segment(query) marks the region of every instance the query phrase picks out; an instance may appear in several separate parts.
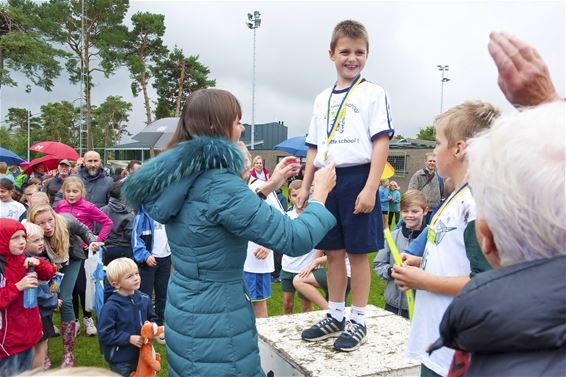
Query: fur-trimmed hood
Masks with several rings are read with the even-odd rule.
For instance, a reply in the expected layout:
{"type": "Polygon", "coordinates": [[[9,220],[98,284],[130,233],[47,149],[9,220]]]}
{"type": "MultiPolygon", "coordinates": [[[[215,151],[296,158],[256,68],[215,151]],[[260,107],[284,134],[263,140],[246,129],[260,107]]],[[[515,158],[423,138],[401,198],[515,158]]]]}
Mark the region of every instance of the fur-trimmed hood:
{"type": "MultiPolygon", "coordinates": [[[[239,176],[244,166],[243,156],[236,145],[226,138],[218,137],[206,137],[202,136],[180,143],[173,148],[144,163],[142,167],[124,181],[122,188],[122,193],[132,208],[139,208],[142,204],[147,207],[151,203],[159,202],[161,198],[169,202],[172,207],[180,208],[178,204],[182,201],[196,179],[204,172],[214,169],[225,169],[239,176]]],[[[173,211],[165,217],[174,215],[173,211]]],[[[155,220],[163,222],[156,218],[155,220]]]]}

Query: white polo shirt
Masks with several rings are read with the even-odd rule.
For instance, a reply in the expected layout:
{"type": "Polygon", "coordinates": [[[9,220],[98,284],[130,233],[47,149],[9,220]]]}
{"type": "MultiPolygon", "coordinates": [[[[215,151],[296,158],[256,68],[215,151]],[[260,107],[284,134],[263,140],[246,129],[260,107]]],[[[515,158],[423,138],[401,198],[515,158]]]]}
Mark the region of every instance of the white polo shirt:
{"type": "MultiPolygon", "coordinates": [[[[251,241],[248,244],[247,254],[244,266],[244,271],[251,273],[270,273],[274,271],[274,264],[273,251],[270,251],[268,255],[265,259],[259,259],[255,257],[254,252],[261,246],[251,241]]],[[[282,213],[286,214],[274,191],[265,198],[266,203],[277,209],[282,213]]],[[[266,183],[260,179],[255,179],[249,186],[250,190],[254,191],[266,183]]],[[[270,232],[270,224],[265,223],[265,232],[270,232]]]]}
{"type": "MultiPolygon", "coordinates": [[[[471,269],[464,242],[464,232],[469,223],[476,219],[475,202],[468,187],[466,186],[451,195],[433,218],[429,230],[428,238],[420,267],[431,274],[439,276],[469,276],[471,269]]],[[[438,349],[429,355],[425,349],[439,338],[439,326],[446,309],[455,297],[449,295],[434,293],[422,290],[417,290],[415,298],[414,314],[407,349],[408,356],[418,360],[429,368],[441,375],[447,375],[454,351],[445,347],[438,349]]]]}
{"type": "MultiPolygon", "coordinates": [[[[282,270],[287,272],[294,273],[298,273],[307,267],[308,267],[315,257],[316,249],[313,249],[308,253],[304,255],[296,257],[292,257],[287,255],[283,255],[281,264],[282,270]]],[[[295,209],[287,212],[287,214],[291,219],[295,219],[299,217],[299,215],[295,209]]]]}
{"type": "Polygon", "coordinates": [[[341,103],[347,92],[347,89],[339,90],[326,89],[316,97],[313,108],[313,114],[306,139],[306,144],[313,147],[317,147],[317,154],[314,161],[314,167],[319,168],[326,166],[325,153],[328,148],[328,161],[334,161],[337,167],[344,167],[360,165],[370,163],[373,147],[372,141],[377,137],[385,133],[390,139],[394,134],[387,95],[384,89],[378,85],[364,80],[353,90],[344,105],[346,111],[339,123],[329,146],[326,145],[327,132],[331,127],[341,103]],[[327,123],[328,106],[330,98],[330,121],[327,123]]]}

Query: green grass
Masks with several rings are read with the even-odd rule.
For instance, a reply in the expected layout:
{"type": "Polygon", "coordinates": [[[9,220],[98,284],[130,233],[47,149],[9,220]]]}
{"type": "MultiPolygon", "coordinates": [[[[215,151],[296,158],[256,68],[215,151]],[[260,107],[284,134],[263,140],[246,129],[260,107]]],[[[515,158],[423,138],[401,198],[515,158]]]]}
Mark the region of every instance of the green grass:
{"type": "MultiPolygon", "coordinates": [[[[75,343],[75,366],[94,366],[109,369],[108,364],[105,362],[101,352],[97,337],[88,337],[84,336],[84,327],[81,319],[81,333],[75,343]]],[[[383,293],[386,282],[377,278],[372,268],[371,278],[372,276],[371,288],[368,303],[380,307],[384,307],[383,293]]],[[[270,316],[282,315],[283,312],[281,284],[272,284],[272,296],[268,301],[268,312],[270,316]]],[[[49,345],[49,353],[54,367],[60,365],[62,354],[62,342],[61,337],[50,338],[49,345]]],[[[161,361],[162,371],[156,375],[162,377],[168,376],[167,359],[164,345],[155,344],[156,352],[161,353],[161,361]]],[[[300,312],[300,302],[296,294],[295,297],[295,313],[300,312]]],[[[376,253],[368,254],[368,261],[371,266],[376,253]]],[[[60,317],[57,313],[54,317],[54,321],[60,329],[60,317]]],[[[348,301],[347,305],[351,305],[348,301]]]]}

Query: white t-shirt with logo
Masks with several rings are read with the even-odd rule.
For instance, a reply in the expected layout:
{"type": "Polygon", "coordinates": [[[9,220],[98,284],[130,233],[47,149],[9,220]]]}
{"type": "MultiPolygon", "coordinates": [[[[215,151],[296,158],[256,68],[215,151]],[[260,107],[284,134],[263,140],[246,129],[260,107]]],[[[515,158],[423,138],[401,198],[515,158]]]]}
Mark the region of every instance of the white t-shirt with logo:
{"type": "Polygon", "coordinates": [[[394,134],[387,95],[384,89],[378,85],[367,81],[362,81],[351,93],[345,105],[346,111],[339,123],[329,146],[326,145],[327,129],[331,128],[337,112],[342,101],[348,89],[332,91],[332,88],[326,89],[316,97],[313,108],[313,114],[306,139],[306,144],[317,148],[317,154],[314,160],[314,166],[319,169],[327,165],[324,155],[328,150],[328,161],[334,161],[337,167],[345,167],[366,164],[370,163],[373,147],[372,141],[378,136],[385,133],[391,138],[394,134]],[[327,123],[328,105],[330,97],[330,122],[327,123]]]}
{"type": "MultiPolygon", "coordinates": [[[[298,273],[307,267],[315,258],[316,249],[313,249],[308,253],[304,255],[296,257],[292,257],[287,255],[283,255],[281,264],[282,266],[282,270],[287,272],[294,273],[298,273]]],[[[287,212],[287,214],[291,219],[295,219],[299,217],[299,215],[295,209],[287,212]]]]}
{"type": "MultiPolygon", "coordinates": [[[[452,194],[446,201],[446,205],[440,208],[430,225],[429,235],[420,267],[432,275],[455,277],[469,275],[471,271],[469,259],[467,258],[464,240],[464,232],[469,223],[476,218],[475,202],[468,187],[464,188],[452,194]]],[[[416,294],[413,320],[407,348],[408,356],[418,360],[430,369],[441,375],[447,375],[454,353],[452,349],[444,347],[435,351],[430,356],[425,350],[439,338],[439,326],[446,309],[453,300],[453,296],[418,290],[416,294]]]]}
{"type": "Polygon", "coordinates": [[[7,218],[19,221],[21,215],[27,211],[24,205],[16,201],[4,202],[0,201],[0,218],[7,218]]]}
{"type": "MultiPolygon", "coordinates": [[[[251,273],[270,273],[274,271],[274,259],[271,250],[265,259],[259,259],[255,257],[254,252],[261,246],[251,241],[248,243],[247,254],[244,266],[244,271],[251,273]]],[[[282,213],[286,214],[274,191],[265,198],[266,203],[277,209],[282,213]]],[[[255,179],[249,186],[250,190],[254,191],[266,183],[260,179],[255,179]]],[[[270,232],[269,228],[271,224],[266,223],[264,232],[270,232]]]]}
{"type": "Polygon", "coordinates": [[[154,220],[154,229],[153,238],[154,236],[153,244],[152,255],[157,258],[163,258],[168,256],[171,254],[168,239],[164,225],[154,220]]]}

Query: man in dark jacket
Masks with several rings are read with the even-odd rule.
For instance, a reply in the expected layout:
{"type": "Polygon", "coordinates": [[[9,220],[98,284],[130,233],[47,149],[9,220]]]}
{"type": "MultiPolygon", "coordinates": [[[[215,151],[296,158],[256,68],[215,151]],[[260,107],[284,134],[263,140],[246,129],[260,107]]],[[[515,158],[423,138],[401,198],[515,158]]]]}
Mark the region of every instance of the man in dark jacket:
{"type": "Polygon", "coordinates": [[[105,173],[102,167],[100,155],[94,151],[89,151],[84,154],[84,166],[77,174],[84,182],[86,192],[85,199],[95,204],[98,209],[108,204],[108,192],[113,182],[112,178],[105,173]]]}
{"type": "Polygon", "coordinates": [[[476,200],[478,215],[476,229],[479,243],[486,258],[495,269],[475,276],[448,307],[440,326],[440,338],[430,347],[431,352],[445,345],[457,350],[448,376],[566,376],[566,278],[566,217],[564,160],[566,119],[564,115],[566,103],[558,101],[497,119],[490,131],[471,141],[467,149],[469,182],[476,200]],[[542,176],[553,178],[540,185],[542,176]],[[532,138],[537,134],[544,134],[545,138],[532,138]],[[506,148],[492,148],[503,143],[506,148]],[[506,182],[505,189],[501,189],[500,182],[506,182]]]}

